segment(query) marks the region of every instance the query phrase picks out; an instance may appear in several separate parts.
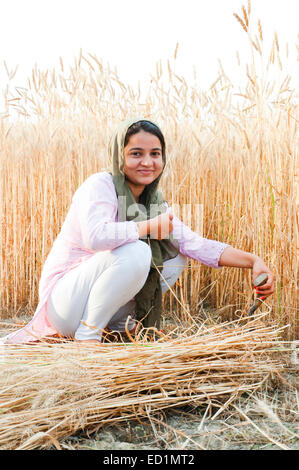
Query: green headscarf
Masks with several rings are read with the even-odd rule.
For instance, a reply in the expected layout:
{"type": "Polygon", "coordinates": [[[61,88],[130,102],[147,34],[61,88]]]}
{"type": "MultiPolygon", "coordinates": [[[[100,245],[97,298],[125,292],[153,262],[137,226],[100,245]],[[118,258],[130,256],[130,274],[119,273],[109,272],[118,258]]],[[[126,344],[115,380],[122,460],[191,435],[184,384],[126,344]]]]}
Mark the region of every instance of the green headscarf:
{"type": "MultiPolygon", "coordinates": [[[[118,198],[118,213],[119,221],[132,220],[139,221],[148,219],[166,212],[166,207],[160,191],[156,191],[166,163],[166,156],[164,150],[162,154],[163,164],[163,169],[159,177],[150,184],[146,186],[139,199],[138,205],[127,183],[124,171],[124,142],[127,131],[131,125],[140,121],[147,121],[159,127],[155,123],[144,118],[133,118],[126,120],[119,125],[115,131],[110,141],[109,148],[109,154],[112,165],[112,172],[113,180],[118,198]],[[130,207],[130,211],[126,210],[130,207]]],[[[174,258],[179,252],[177,243],[170,233],[171,243],[168,239],[160,240],[156,240],[149,237],[141,240],[148,243],[152,251],[152,261],[150,271],[147,279],[143,287],[135,296],[136,308],[135,316],[137,320],[141,322],[144,327],[160,327],[160,320],[162,305],[162,293],[159,273],[155,267],[155,264],[161,272],[164,260],[174,258]]]]}

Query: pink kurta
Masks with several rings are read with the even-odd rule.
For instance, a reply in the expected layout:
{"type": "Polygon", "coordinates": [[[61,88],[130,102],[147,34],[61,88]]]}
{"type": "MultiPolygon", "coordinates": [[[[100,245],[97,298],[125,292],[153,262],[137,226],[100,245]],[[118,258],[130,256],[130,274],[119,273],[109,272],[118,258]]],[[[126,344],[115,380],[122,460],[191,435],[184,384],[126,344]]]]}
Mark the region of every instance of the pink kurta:
{"type": "MultiPolygon", "coordinates": [[[[57,333],[56,329],[50,324],[47,318],[47,301],[54,286],[62,276],[98,251],[112,250],[127,243],[135,242],[140,238],[135,221],[118,222],[118,201],[112,177],[108,172],[100,172],[92,175],[78,188],[73,196],[71,205],[61,229],[44,264],[39,285],[39,302],[33,318],[26,326],[0,339],[0,343],[21,343],[39,340],[40,338],[53,335],[57,333]]],[[[173,221],[173,234],[179,245],[179,250],[183,255],[192,258],[212,267],[218,268],[218,261],[224,249],[230,245],[212,240],[205,239],[194,232],[174,216],[173,221]]],[[[168,211],[172,210],[168,207],[168,211]]]]}

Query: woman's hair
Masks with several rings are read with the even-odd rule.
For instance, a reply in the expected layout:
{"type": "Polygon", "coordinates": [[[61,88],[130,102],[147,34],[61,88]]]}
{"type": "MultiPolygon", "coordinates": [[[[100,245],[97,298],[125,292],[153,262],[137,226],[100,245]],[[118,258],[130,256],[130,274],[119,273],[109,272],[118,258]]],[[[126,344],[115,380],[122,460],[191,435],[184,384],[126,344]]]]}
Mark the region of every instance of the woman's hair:
{"type": "Polygon", "coordinates": [[[160,141],[162,148],[162,153],[164,156],[165,152],[165,142],[164,137],[161,131],[158,126],[151,122],[146,120],[141,120],[131,125],[128,129],[125,138],[124,143],[124,147],[127,145],[131,136],[140,132],[140,131],[144,131],[154,135],[158,137],[160,141]]]}

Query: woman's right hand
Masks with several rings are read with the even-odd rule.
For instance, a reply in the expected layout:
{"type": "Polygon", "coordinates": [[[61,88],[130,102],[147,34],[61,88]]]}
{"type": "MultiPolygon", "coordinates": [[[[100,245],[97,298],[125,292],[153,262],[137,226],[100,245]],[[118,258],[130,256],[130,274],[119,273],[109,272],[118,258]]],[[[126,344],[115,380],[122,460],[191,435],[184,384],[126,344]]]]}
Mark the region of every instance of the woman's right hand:
{"type": "Polygon", "coordinates": [[[167,238],[173,229],[173,224],[172,222],[173,218],[173,214],[165,213],[143,222],[138,222],[137,225],[140,239],[146,235],[150,235],[150,238],[160,240],[167,238]]]}
{"type": "Polygon", "coordinates": [[[150,230],[150,236],[152,239],[156,239],[161,240],[167,238],[172,231],[173,229],[173,225],[172,221],[173,219],[173,215],[168,213],[164,213],[149,220],[150,230]]]}

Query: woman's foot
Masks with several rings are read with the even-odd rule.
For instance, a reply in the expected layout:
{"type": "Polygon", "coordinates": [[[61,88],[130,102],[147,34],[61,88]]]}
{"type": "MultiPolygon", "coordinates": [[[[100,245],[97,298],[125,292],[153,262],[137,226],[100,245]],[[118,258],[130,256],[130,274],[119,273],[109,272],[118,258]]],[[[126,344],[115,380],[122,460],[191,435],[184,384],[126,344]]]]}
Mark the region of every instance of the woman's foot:
{"type": "Polygon", "coordinates": [[[96,339],[81,340],[75,339],[74,340],[75,342],[82,343],[92,343],[101,344],[101,341],[96,339]]]}

